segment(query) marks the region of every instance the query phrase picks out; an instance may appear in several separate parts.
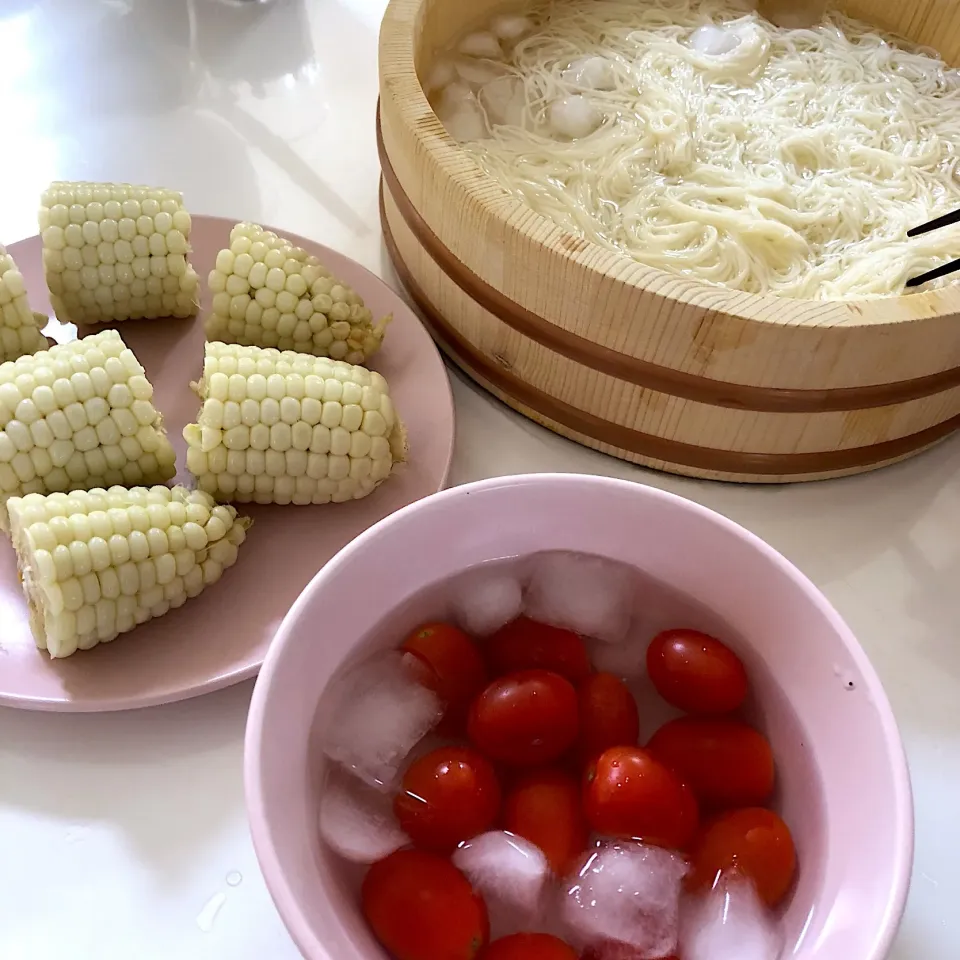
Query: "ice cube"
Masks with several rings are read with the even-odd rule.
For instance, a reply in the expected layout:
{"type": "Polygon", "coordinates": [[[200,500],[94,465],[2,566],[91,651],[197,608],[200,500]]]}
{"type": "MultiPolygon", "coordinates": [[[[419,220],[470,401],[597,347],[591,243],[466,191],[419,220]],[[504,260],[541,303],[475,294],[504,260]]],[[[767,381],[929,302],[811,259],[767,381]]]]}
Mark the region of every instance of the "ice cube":
{"type": "Polygon", "coordinates": [[[443,89],[436,107],[437,115],[449,134],[458,141],[478,140],[486,136],[486,124],[480,104],[470,87],[459,81],[455,81],[443,89]]]}
{"type": "Polygon", "coordinates": [[[502,50],[496,36],[492,32],[480,31],[469,34],[462,39],[458,47],[459,52],[465,55],[479,58],[498,59],[502,56],[502,50]]]}
{"type": "Polygon", "coordinates": [[[491,831],[474,838],[461,845],[453,854],[452,861],[468,878],[487,903],[495,937],[530,928],[537,923],[542,912],[545,892],[550,876],[549,866],[544,855],[537,846],[522,838],[504,831],[491,831]]]}
{"type": "Polygon", "coordinates": [[[570,139],[579,139],[587,136],[599,127],[603,119],[602,113],[586,98],[579,93],[554,99],[549,105],[548,114],[550,125],[555,133],[570,139]]]}
{"type": "Polygon", "coordinates": [[[466,57],[460,57],[455,64],[455,69],[461,80],[473,87],[480,87],[506,75],[508,69],[503,64],[466,57]]]}
{"type": "Polygon", "coordinates": [[[619,945],[620,952],[637,960],[666,957],[677,947],[680,884],[688,868],[682,858],[664,849],[630,842],[601,842],[586,858],[577,876],[571,879],[561,906],[562,915],[572,938],[581,947],[608,952],[619,945]]]}
{"type": "MultiPolygon", "coordinates": [[[[522,82],[517,77],[503,76],[485,85],[478,94],[479,100],[487,115],[489,122],[496,125],[524,126],[526,96],[522,82]]],[[[518,604],[517,613],[521,609],[518,604]]]]}
{"type": "Polygon", "coordinates": [[[684,960],[777,960],[781,953],[781,939],[771,916],[759,899],[751,882],[737,877],[723,879],[710,891],[702,895],[685,899],[683,903],[680,932],[680,948],[684,960]]]}
{"type": "Polygon", "coordinates": [[[390,797],[372,789],[351,776],[334,768],[329,773],[320,802],[319,828],[323,840],[339,855],[352,862],[367,864],[376,862],[411,842],[395,821],[390,797]]]}
{"type": "Polygon", "coordinates": [[[576,59],[563,71],[562,76],[564,80],[574,85],[589,89],[602,90],[613,90],[616,84],[611,62],[606,57],[595,55],[576,59]]]}
{"type": "Polygon", "coordinates": [[[325,722],[323,749],[327,756],[353,772],[365,782],[385,792],[394,788],[403,761],[420,739],[436,725],[443,713],[442,705],[436,695],[418,682],[416,659],[395,650],[367,659],[346,673],[330,691],[323,710],[325,722]]]}
{"type": "Polygon", "coordinates": [[[510,42],[515,42],[531,31],[533,27],[532,21],[528,18],[520,15],[502,14],[493,19],[490,26],[493,33],[502,40],[510,42]]]}
{"type": "Polygon", "coordinates": [[[476,104],[476,97],[472,89],[465,83],[459,80],[455,80],[445,85],[437,99],[437,113],[443,111],[447,112],[462,108],[469,104],[476,104]]]}
{"type": "Polygon", "coordinates": [[[570,629],[582,635],[609,642],[619,642],[627,633],[631,619],[633,596],[632,573],[626,566],[596,557],[567,553],[551,553],[537,558],[533,566],[531,580],[525,600],[526,614],[532,619],[570,629]]]}
{"type": "Polygon", "coordinates": [[[689,39],[690,46],[697,52],[709,56],[722,56],[732,52],[741,44],[741,37],[731,29],[709,24],[695,29],[689,39]]]}
{"type": "Polygon", "coordinates": [[[588,650],[592,663],[596,670],[610,673],[625,680],[634,680],[646,675],[646,651],[654,634],[642,625],[631,625],[626,637],[620,643],[610,643],[602,641],[593,641],[588,644],[588,650]]]}
{"type": "Polygon", "coordinates": [[[519,615],[523,604],[522,587],[519,579],[500,572],[486,572],[481,569],[465,577],[455,591],[452,602],[455,617],[463,629],[472,636],[483,637],[492,634],[519,615]]]}
{"type": "Polygon", "coordinates": [[[432,66],[427,76],[425,89],[428,94],[432,94],[442,89],[456,80],[457,72],[454,63],[449,60],[441,59],[432,66]]]}

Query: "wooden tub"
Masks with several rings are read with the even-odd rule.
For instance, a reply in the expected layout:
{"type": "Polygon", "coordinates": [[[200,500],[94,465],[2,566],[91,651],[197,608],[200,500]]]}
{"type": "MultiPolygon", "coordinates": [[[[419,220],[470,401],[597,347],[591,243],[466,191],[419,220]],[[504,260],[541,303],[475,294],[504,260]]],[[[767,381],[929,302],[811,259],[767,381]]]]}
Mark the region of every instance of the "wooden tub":
{"type": "MultiPolygon", "coordinates": [[[[515,409],[565,437],[633,462],[694,477],[753,482],[788,482],[860,473],[915,455],[960,428],[960,284],[909,296],[846,302],[805,301],[735,292],[665,273],[572,236],[510,196],[458,148],[432,112],[417,78],[437,49],[502,5],[503,0],[390,0],[380,34],[380,103],[377,121],[382,177],[381,216],[385,241],[397,271],[444,352],[476,381],[515,409]]],[[[950,62],[960,61],[960,5],[950,0],[916,0],[915,4],[854,0],[845,6],[846,13],[939,49],[950,62]]]]}

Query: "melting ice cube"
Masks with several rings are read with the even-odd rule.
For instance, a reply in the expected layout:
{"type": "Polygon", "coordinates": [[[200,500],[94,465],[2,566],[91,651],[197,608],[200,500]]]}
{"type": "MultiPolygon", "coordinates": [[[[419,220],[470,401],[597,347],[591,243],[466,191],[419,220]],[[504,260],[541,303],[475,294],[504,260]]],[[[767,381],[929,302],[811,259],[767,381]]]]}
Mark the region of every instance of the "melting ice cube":
{"type": "Polygon", "coordinates": [[[458,585],[452,601],[455,618],[468,634],[479,637],[488,636],[519,616],[523,605],[522,587],[519,579],[501,572],[487,571],[481,569],[466,576],[458,585]]]}
{"type": "Polygon", "coordinates": [[[368,864],[380,860],[409,843],[409,839],[396,822],[389,797],[370,788],[354,778],[334,768],[329,774],[320,803],[319,827],[322,838],[337,853],[349,861],[368,864]]]}
{"type": "MultiPolygon", "coordinates": [[[[500,125],[523,126],[525,118],[526,98],[523,85],[517,77],[504,76],[490,82],[481,89],[478,96],[491,124],[500,125]]],[[[517,589],[519,599],[519,584],[514,581],[517,589]]]]}
{"type": "Polygon", "coordinates": [[[455,68],[461,80],[474,88],[490,83],[499,78],[503,78],[507,72],[505,65],[495,62],[465,57],[461,57],[456,61],[455,68]]]}
{"type": "Polygon", "coordinates": [[[549,553],[535,559],[526,599],[526,614],[532,619],[570,629],[582,635],[609,642],[618,642],[624,638],[630,625],[634,592],[631,571],[626,566],[599,558],[569,553],[549,553]]]}
{"type": "Polygon", "coordinates": [[[603,118],[599,110],[585,97],[579,94],[573,94],[568,96],[557,98],[550,103],[548,110],[549,123],[554,132],[570,139],[586,137],[600,126],[603,118]]]}
{"type": "Polygon", "coordinates": [[[615,78],[610,60],[603,56],[595,55],[574,60],[562,73],[563,79],[570,83],[587,89],[604,90],[612,90],[615,86],[615,78]]]}
{"type": "Polygon", "coordinates": [[[662,958],[674,952],[677,946],[681,881],[688,868],[682,858],[661,848],[628,842],[602,842],[585,860],[577,876],[570,880],[561,908],[563,918],[574,940],[606,960],[606,953],[621,945],[611,960],[662,958]]]}
{"type": "Polygon", "coordinates": [[[684,899],[680,931],[680,947],[684,960],[777,960],[781,952],[781,939],[771,916],[759,899],[751,882],[738,878],[731,878],[720,882],[705,895],[684,899]]]}
{"type": "Polygon", "coordinates": [[[347,672],[328,693],[329,700],[323,706],[326,724],[323,748],[328,757],[350,770],[367,783],[383,791],[389,791],[395,784],[403,761],[420,739],[436,725],[444,712],[437,696],[418,682],[415,668],[400,651],[391,651],[370,658],[347,672]]]}
{"type": "Polygon", "coordinates": [[[646,675],[646,652],[654,633],[640,623],[631,626],[626,636],[620,643],[609,643],[601,641],[594,641],[588,644],[591,661],[596,670],[610,673],[625,680],[634,680],[646,675]]]}
{"type": "Polygon", "coordinates": [[[499,59],[502,55],[502,50],[496,36],[492,33],[485,31],[480,31],[469,34],[463,38],[458,46],[459,53],[469,56],[482,58],[499,59]]]}
{"type": "Polygon", "coordinates": [[[491,29],[494,34],[501,39],[510,42],[515,42],[531,31],[533,27],[532,21],[528,18],[520,15],[503,14],[494,18],[491,24],[491,29]]]}
{"type": "Polygon", "coordinates": [[[426,78],[425,85],[425,90],[429,95],[441,90],[449,84],[455,81],[457,77],[457,72],[453,63],[445,58],[436,62],[431,68],[426,78]]]}
{"type": "Polygon", "coordinates": [[[689,39],[690,46],[699,53],[709,56],[722,56],[732,52],[741,44],[741,37],[731,29],[709,24],[695,29],[689,39]]]}
{"type": "Polygon", "coordinates": [[[546,858],[537,846],[522,838],[503,831],[491,831],[467,841],[454,852],[451,860],[468,878],[487,903],[495,936],[530,928],[538,921],[542,910],[545,888],[551,874],[546,858]]]}
{"type": "Polygon", "coordinates": [[[436,105],[437,116],[452,137],[459,141],[465,141],[481,139],[486,135],[486,126],[482,110],[474,93],[467,84],[455,81],[444,88],[436,105]]]}

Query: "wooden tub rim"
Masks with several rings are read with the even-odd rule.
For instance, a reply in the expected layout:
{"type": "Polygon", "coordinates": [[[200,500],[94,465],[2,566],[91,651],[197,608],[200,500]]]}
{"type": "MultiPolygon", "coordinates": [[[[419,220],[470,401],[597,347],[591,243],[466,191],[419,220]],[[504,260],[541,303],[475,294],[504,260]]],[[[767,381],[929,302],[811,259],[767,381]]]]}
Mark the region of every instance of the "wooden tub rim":
{"type": "Polygon", "coordinates": [[[413,56],[418,12],[424,4],[439,0],[389,0],[381,25],[379,40],[379,63],[382,97],[387,90],[418,140],[435,173],[455,184],[482,215],[500,222],[503,231],[524,235],[529,242],[550,250],[551,255],[580,269],[600,274],[611,283],[646,291],[666,299],[733,317],[745,323],[777,327],[867,327],[918,322],[960,313],[960,283],[951,283],[942,288],[917,293],[858,300],[811,300],[737,291],[645,265],[622,253],[613,251],[580,237],[577,251],[565,250],[556,240],[574,236],[512,195],[459,148],[432,110],[419,81],[413,56]],[[682,289],[663,293],[665,285],[682,281],[682,289]],[[591,263],[584,262],[583,253],[591,253],[591,263]],[[470,172],[462,172],[466,162],[470,172]],[[395,48],[402,41],[401,53],[395,48]],[[523,227],[515,222],[522,217],[523,227]]]}

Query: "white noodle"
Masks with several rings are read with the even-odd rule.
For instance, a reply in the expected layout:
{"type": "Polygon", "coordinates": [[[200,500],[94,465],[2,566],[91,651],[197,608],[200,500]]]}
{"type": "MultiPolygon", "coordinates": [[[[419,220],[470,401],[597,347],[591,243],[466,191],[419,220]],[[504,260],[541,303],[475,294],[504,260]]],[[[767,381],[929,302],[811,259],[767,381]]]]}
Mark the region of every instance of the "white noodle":
{"type": "Polygon", "coordinates": [[[908,46],[838,14],[811,30],[780,30],[730,0],[547,0],[525,11],[536,26],[496,64],[497,77],[514,76],[524,123],[507,126],[485,121],[486,137],[463,143],[464,149],[511,193],[571,232],[655,267],[740,290],[803,298],[848,299],[901,293],[905,281],[960,254],[960,228],[949,228],[907,241],[906,230],[960,205],[957,168],[960,145],[960,76],[931,51],[908,46]],[[584,97],[605,118],[596,132],[572,141],[549,129],[550,104],[575,94],[584,97]],[[730,53],[712,57],[689,46],[694,29],[710,23],[736,32],[739,41],[730,53]],[[602,90],[576,83],[580,64],[588,57],[603,57],[612,67],[602,90]]]}

